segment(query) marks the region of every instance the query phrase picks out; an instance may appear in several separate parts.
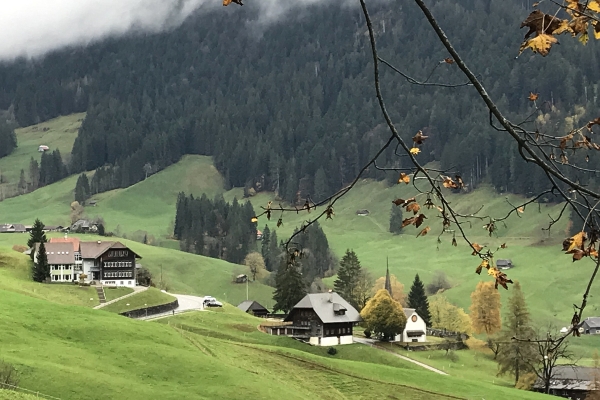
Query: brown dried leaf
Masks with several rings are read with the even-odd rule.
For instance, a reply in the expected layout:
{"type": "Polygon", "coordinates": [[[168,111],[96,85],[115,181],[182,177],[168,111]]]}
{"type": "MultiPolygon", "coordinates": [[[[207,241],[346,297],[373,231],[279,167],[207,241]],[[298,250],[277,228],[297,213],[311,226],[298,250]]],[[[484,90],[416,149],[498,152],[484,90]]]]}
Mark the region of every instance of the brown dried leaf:
{"type": "Polygon", "coordinates": [[[420,210],[420,206],[418,203],[414,202],[413,203],[407,204],[406,207],[406,211],[410,212],[411,210],[415,216],[420,210]]]}
{"type": "Polygon", "coordinates": [[[412,225],[415,221],[417,217],[412,217],[404,219],[402,223],[402,227],[409,226],[407,225],[412,225]]]}
{"type": "Polygon", "coordinates": [[[472,247],[474,251],[473,251],[472,255],[476,255],[482,250],[484,246],[482,246],[476,243],[472,243],[471,246],[472,247]]]}
{"type": "Polygon", "coordinates": [[[421,145],[427,138],[428,140],[428,136],[423,135],[421,130],[419,130],[413,138],[412,137],[414,143],[418,145],[421,145]]]}
{"type": "Polygon", "coordinates": [[[442,176],[443,182],[442,181],[443,186],[447,188],[451,188],[455,189],[459,187],[459,186],[453,179],[448,176],[442,176]]]}
{"type": "Polygon", "coordinates": [[[528,97],[529,100],[532,101],[532,102],[537,100],[539,96],[539,94],[537,93],[530,92],[529,96],[528,97]]]}
{"type": "Polygon", "coordinates": [[[455,61],[451,58],[445,58],[443,61],[448,64],[453,64],[455,61]]]}
{"type": "Polygon", "coordinates": [[[430,230],[430,227],[428,226],[426,227],[422,230],[421,230],[417,236],[417,237],[421,236],[425,236],[430,230]]]}
{"type": "Polygon", "coordinates": [[[414,224],[416,228],[419,228],[420,226],[427,217],[423,214],[419,214],[415,219],[414,224]]]}
{"type": "Polygon", "coordinates": [[[401,173],[399,179],[398,178],[398,183],[400,183],[404,182],[405,184],[409,184],[410,182],[410,176],[405,173],[401,173]]]}
{"type": "Polygon", "coordinates": [[[455,247],[457,247],[457,242],[455,237],[453,237],[452,240],[452,245],[455,247]]]}
{"type": "Polygon", "coordinates": [[[476,271],[477,274],[480,274],[483,268],[489,269],[489,261],[486,259],[484,259],[477,268],[476,271]]]}

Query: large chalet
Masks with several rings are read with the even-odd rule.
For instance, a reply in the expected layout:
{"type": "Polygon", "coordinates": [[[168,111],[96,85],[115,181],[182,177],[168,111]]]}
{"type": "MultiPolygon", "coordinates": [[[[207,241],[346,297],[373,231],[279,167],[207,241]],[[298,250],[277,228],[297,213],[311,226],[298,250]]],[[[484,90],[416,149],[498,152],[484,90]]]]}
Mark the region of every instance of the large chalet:
{"type": "MultiPolygon", "coordinates": [[[[121,243],[112,241],[95,241],[83,242],[76,238],[52,238],[45,245],[48,262],[50,269],[51,283],[80,281],[81,275],[85,275],[83,282],[96,282],[102,285],[132,287],[136,286],[136,259],[140,259],[141,257],[121,243]]],[[[40,244],[36,245],[34,260],[36,263],[40,244]]]]}

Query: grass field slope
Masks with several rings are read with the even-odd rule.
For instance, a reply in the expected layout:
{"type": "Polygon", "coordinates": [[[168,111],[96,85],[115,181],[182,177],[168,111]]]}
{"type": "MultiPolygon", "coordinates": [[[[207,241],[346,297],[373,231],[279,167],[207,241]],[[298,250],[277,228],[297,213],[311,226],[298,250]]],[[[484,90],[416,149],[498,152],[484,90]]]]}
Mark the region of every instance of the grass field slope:
{"type": "Polygon", "coordinates": [[[18,147],[7,157],[0,158],[0,170],[6,180],[6,184],[0,184],[0,186],[14,184],[18,183],[21,169],[25,171],[26,180],[28,178],[29,164],[31,156],[39,162],[41,157],[38,148],[41,144],[49,147],[49,151],[60,150],[62,156],[67,160],[70,155],[75,140],[82,122],[85,117],[85,112],[57,118],[35,125],[23,128],[16,129],[17,143],[18,147]]]}
{"type": "Polygon", "coordinates": [[[308,346],[289,338],[269,336],[256,330],[260,320],[245,314],[230,305],[223,310],[190,313],[154,322],[132,320],[107,312],[83,307],[62,305],[5,290],[0,290],[0,356],[17,368],[21,374],[21,387],[64,399],[246,399],[250,398],[273,399],[314,399],[409,398],[419,400],[468,399],[543,399],[543,395],[452,377],[441,377],[379,350],[362,345],[342,346],[334,357],[325,354],[327,349],[308,346]]]}

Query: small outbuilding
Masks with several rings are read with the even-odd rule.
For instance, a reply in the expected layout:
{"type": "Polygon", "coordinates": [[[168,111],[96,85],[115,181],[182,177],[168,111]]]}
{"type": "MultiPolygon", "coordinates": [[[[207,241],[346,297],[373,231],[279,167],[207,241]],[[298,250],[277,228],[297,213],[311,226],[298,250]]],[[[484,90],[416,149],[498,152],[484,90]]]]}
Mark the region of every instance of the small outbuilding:
{"type": "Polygon", "coordinates": [[[600,334],[600,317],[588,317],[582,322],[580,332],[586,334],[600,334]]]}
{"type": "MultiPolygon", "coordinates": [[[[600,372],[593,368],[577,366],[558,365],[554,367],[550,381],[550,389],[549,394],[556,396],[574,400],[584,400],[593,390],[595,378],[600,372]]],[[[538,378],[533,386],[533,390],[539,392],[544,392],[544,382],[538,378]]]]}
{"type": "Polygon", "coordinates": [[[49,150],[49,147],[46,145],[40,145],[38,148],[38,152],[44,152],[49,150]]]}
{"type": "Polygon", "coordinates": [[[427,327],[425,322],[418,314],[413,308],[403,308],[406,318],[406,325],[404,330],[402,333],[395,336],[395,341],[402,342],[426,342],[426,337],[427,327]]]}
{"type": "Polygon", "coordinates": [[[513,268],[513,265],[511,260],[509,259],[500,259],[496,261],[496,265],[498,269],[505,270],[513,268]]]}
{"type": "Polygon", "coordinates": [[[248,300],[238,305],[238,308],[243,311],[258,317],[265,317],[269,314],[269,310],[256,301],[248,300]]]}

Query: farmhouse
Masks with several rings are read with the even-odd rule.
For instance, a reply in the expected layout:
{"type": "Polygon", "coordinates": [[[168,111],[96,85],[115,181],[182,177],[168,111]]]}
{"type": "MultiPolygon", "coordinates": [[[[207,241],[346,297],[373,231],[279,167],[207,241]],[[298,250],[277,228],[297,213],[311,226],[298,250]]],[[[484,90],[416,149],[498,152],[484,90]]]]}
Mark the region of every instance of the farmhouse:
{"type": "Polygon", "coordinates": [[[70,230],[72,232],[79,232],[83,233],[92,232],[98,232],[98,224],[92,223],[91,221],[84,219],[80,219],[71,225],[70,230]]]}
{"type": "Polygon", "coordinates": [[[26,229],[24,225],[22,224],[0,224],[0,233],[25,233],[26,229]]]}
{"type": "MultiPolygon", "coordinates": [[[[102,285],[109,286],[119,286],[134,287],[136,283],[136,259],[140,259],[141,257],[119,242],[104,241],[88,242],[81,242],[75,238],[52,238],[45,246],[50,269],[52,282],[70,282],[79,280],[81,273],[85,275],[84,282],[98,282],[102,285]]],[[[39,246],[37,243],[33,262],[37,262],[39,246]]]]}
{"type": "MultiPolygon", "coordinates": [[[[550,384],[550,394],[561,397],[574,400],[584,400],[594,386],[595,375],[600,379],[600,371],[594,369],[589,367],[559,365],[554,368],[550,384]]],[[[544,384],[542,380],[538,378],[533,386],[534,391],[544,392],[544,384]]]]}
{"type": "Polygon", "coordinates": [[[580,332],[586,334],[600,334],[600,317],[587,317],[582,323],[580,328],[580,332]]]}
{"type": "Polygon", "coordinates": [[[284,321],[292,324],[268,328],[269,333],[278,335],[283,334],[306,340],[312,345],[325,346],[331,346],[341,344],[353,344],[352,332],[353,326],[362,320],[357,310],[335,292],[324,293],[308,294],[294,306],[284,321]]]}
{"type": "Polygon", "coordinates": [[[266,317],[269,312],[269,310],[257,302],[251,300],[247,300],[238,305],[238,308],[245,312],[253,315],[259,317],[266,317]]]}

